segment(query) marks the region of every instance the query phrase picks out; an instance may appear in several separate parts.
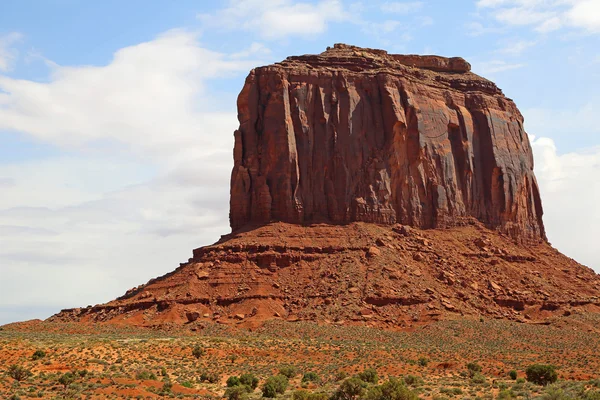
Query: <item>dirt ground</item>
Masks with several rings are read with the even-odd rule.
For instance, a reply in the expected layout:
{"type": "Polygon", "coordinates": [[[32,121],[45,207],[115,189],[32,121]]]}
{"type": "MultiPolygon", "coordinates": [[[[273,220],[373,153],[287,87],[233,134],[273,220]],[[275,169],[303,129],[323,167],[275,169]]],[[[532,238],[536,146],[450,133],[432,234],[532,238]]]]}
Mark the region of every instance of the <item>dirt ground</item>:
{"type": "Polygon", "coordinates": [[[298,372],[281,398],[292,398],[295,390],[300,389],[331,394],[338,388],[342,379],[370,368],[376,369],[381,382],[390,377],[403,377],[422,399],[467,398],[534,398],[544,395],[546,389],[530,383],[511,379],[508,372],[515,370],[519,378],[525,378],[525,368],[535,363],[548,363],[556,366],[561,384],[592,390],[600,384],[600,335],[585,328],[600,323],[599,314],[579,314],[559,318],[550,325],[538,325],[491,319],[467,319],[437,322],[405,331],[389,331],[361,326],[320,325],[310,322],[271,321],[252,331],[214,323],[201,324],[196,332],[175,325],[158,330],[98,324],[31,322],[7,325],[0,329],[0,398],[140,399],[161,397],[190,398],[218,398],[224,395],[227,377],[253,372],[261,381],[249,398],[261,398],[260,388],[266,378],[277,373],[282,367],[293,366],[298,372]],[[14,364],[29,372],[19,381],[10,376],[9,370],[14,364]],[[316,372],[318,382],[302,382],[302,373],[316,372]],[[476,363],[483,368],[475,377],[467,368],[467,363],[476,363]],[[69,372],[74,374],[72,382],[62,385],[59,378],[69,372]],[[33,356],[38,349],[45,354],[36,360],[33,356]],[[192,354],[195,347],[200,348],[199,358],[192,354]]]}

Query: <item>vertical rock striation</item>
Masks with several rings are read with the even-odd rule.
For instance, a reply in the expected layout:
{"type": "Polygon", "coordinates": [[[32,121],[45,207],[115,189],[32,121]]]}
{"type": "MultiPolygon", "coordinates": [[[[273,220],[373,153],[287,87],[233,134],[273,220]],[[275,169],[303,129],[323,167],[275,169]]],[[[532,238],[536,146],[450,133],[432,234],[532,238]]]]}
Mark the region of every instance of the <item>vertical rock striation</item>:
{"type": "Polygon", "coordinates": [[[463,59],[431,56],[393,55],[383,51],[338,44],[319,55],[291,57],[280,63],[251,70],[238,99],[239,128],[235,133],[234,164],[231,181],[230,222],[234,231],[249,223],[265,223],[273,220],[300,224],[316,222],[346,223],[360,221],[387,224],[400,223],[423,228],[438,228],[462,224],[472,217],[521,241],[545,239],[540,196],[533,170],[532,150],[523,126],[523,118],[513,101],[505,97],[495,84],[470,72],[470,65],[463,59]]]}

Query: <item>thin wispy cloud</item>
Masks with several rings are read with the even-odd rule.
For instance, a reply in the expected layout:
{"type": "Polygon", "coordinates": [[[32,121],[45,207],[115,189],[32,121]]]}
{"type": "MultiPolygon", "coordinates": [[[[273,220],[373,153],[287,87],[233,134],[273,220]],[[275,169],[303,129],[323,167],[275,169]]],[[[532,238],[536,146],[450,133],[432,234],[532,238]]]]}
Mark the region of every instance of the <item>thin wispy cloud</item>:
{"type": "Polygon", "coordinates": [[[324,33],[331,22],[340,22],[349,20],[351,16],[345,9],[341,0],[321,0],[315,3],[301,2],[289,0],[229,0],[229,6],[212,14],[201,13],[197,17],[202,23],[204,28],[233,31],[238,30],[257,32],[264,40],[279,40],[294,36],[309,37],[324,33]]]}
{"type": "Polygon", "coordinates": [[[0,72],[6,72],[11,71],[13,67],[16,60],[18,56],[18,52],[13,46],[21,40],[23,36],[21,33],[16,32],[13,32],[0,36],[0,72]]]}

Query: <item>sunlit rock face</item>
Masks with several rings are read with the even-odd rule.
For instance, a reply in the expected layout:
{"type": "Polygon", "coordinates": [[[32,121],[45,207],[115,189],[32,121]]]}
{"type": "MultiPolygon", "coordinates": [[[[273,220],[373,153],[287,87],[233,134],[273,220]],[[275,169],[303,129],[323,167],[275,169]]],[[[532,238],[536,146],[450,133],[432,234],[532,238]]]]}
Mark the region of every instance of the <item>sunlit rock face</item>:
{"type": "Polygon", "coordinates": [[[339,44],[321,54],[290,57],[283,62],[251,70],[238,99],[239,129],[235,132],[234,165],[231,181],[230,222],[234,231],[248,224],[279,221],[303,224],[317,222],[341,224],[359,221],[387,224],[400,223],[422,228],[440,228],[465,224],[474,218],[521,241],[545,240],[540,194],[533,170],[532,150],[523,126],[523,117],[512,100],[504,96],[495,84],[470,72],[470,64],[461,58],[388,54],[384,51],[339,44]]]}

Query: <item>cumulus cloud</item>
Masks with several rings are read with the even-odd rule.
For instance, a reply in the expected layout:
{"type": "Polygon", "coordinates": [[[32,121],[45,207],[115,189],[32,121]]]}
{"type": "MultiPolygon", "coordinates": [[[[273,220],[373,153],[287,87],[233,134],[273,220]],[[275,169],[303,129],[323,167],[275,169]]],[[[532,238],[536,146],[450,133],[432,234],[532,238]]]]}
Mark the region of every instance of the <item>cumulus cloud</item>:
{"type": "Polygon", "coordinates": [[[244,30],[258,33],[263,39],[276,40],[293,36],[313,36],[325,32],[330,22],[340,22],[350,19],[350,14],[346,12],[340,0],[321,0],[315,3],[303,2],[288,0],[229,0],[229,6],[212,14],[201,14],[197,16],[206,28],[228,30],[244,30]]]}
{"type": "Polygon", "coordinates": [[[12,32],[5,35],[0,36],[0,72],[7,72],[11,70],[18,55],[17,50],[12,46],[22,39],[22,35],[17,32],[12,32]]]}
{"type": "Polygon", "coordinates": [[[0,323],[6,322],[15,307],[29,307],[24,316],[45,317],[62,307],[93,304],[110,300],[131,287],[172,270],[191,255],[191,249],[213,242],[228,231],[228,185],[232,162],[233,131],[237,126],[234,95],[207,88],[213,79],[235,78],[240,89],[247,71],[269,53],[266,47],[256,44],[231,55],[214,52],[202,47],[192,32],[170,31],[151,41],[120,49],[106,66],[54,66],[46,83],[15,79],[0,74],[0,130],[19,133],[30,140],[40,141],[64,150],[56,156],[0,163],[0,242],[0,323]],[[226,98],[227,107],[215,106],[220,96],[226,98]]]}
{"type": "Polygon", "coordinates": [[[600,273],[600,255],[597,250],[597,239],[600,235],[600,209],[597,202],[600,197],[600,181],[598,177],[600,173],[600,148],[594,147],[584,150],[560,154],[552,139],[543,137],[537,138],[533,137],[532,143],[536,164],[535,172],[540,186],[545,213],[544,219],[550,242],[562,252],[589,266],[600,273]]]}
{"type": "Polygon", "coordinates": [[[479,9],[490,9],[496,20],[507,25],[533,26],[536,31],[543,33],[554,31],[563,27],[567,27],[581,30],[591,33],[600,33],[600,3],[596,0],[478,0],[476,4],[479,9]]]}
{"type": "Polygon", "coordinates": [[[259,61],[246,57],[231,57],[199,47],[194,34],[181,31],[171,31],[152,41],[118,50],[111,63],[105,66],[87,66],[81,67],[57,66],[52,71],[49,83],[19,80],[0,75],[0,129],[23,132],[38,139],[65,147],[78,148],[93,145],[97,149],[98,141],[119,143],[155,156],[168,156],[185,148],[195,154],[222,144],[227,139],[219,136],[203,136],[196,133],[202,130],[208,131],[218,128],[230,115],[197,111],[212,108],[212,96],[206,95],[205,84],[208,79],[249,70],[259,61]]]}

